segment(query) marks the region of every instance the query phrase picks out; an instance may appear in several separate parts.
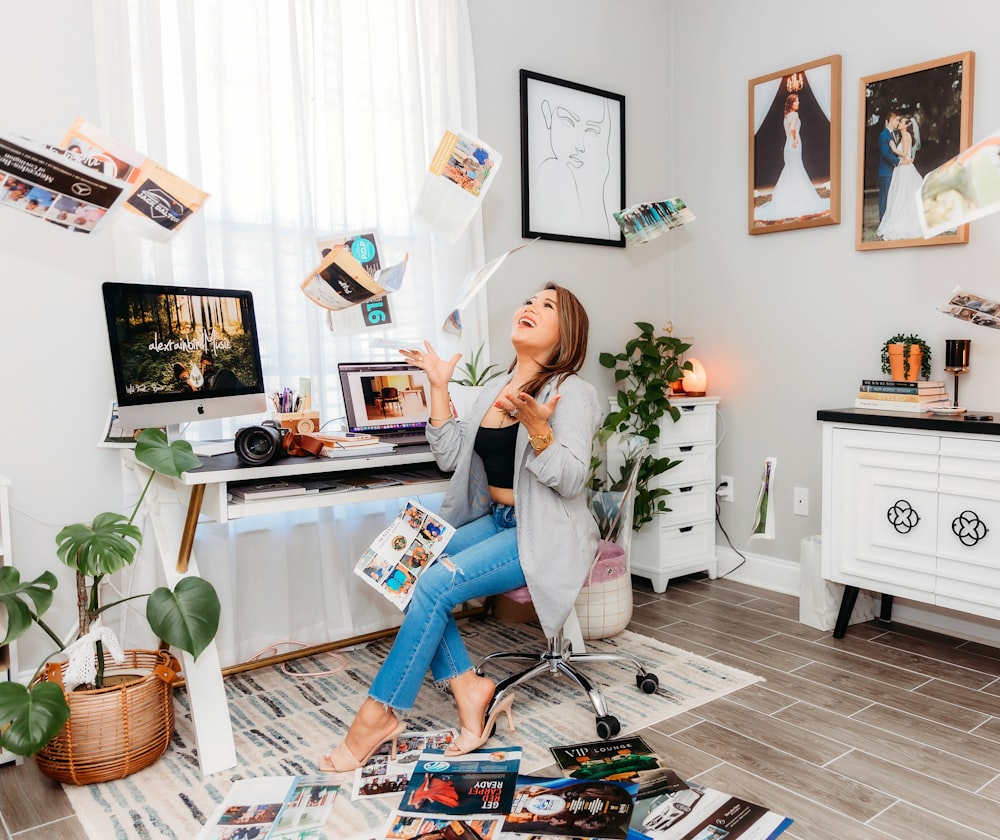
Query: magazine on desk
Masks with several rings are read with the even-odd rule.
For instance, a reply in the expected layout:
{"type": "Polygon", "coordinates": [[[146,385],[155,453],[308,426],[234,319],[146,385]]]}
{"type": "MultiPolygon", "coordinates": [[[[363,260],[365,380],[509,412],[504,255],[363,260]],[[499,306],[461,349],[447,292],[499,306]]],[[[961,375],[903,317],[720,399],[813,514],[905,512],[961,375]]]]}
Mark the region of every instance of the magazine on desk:
{"type": "Polygon", "coordinates": [[[409,602],[416,579],[441,555],[454,532],[454,528],[437,514],[426,509],[410,498],[397,518],[379,535],[358,561],[354,570],[364,581],[379,591],[402,610],[409,602]]]}

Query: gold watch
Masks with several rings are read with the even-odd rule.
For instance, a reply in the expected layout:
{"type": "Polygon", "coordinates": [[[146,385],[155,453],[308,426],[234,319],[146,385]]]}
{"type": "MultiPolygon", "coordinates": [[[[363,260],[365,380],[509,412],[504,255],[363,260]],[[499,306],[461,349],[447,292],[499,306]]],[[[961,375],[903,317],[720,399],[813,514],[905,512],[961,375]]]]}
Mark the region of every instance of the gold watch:
{"type": "Polygon", "coordinates": [[[548,432],[538,435],[531,435],[529,438],[530,445],[536,453],[539,453],[549,446],[554,440],[554,434],[550,427],[548,432]]]}

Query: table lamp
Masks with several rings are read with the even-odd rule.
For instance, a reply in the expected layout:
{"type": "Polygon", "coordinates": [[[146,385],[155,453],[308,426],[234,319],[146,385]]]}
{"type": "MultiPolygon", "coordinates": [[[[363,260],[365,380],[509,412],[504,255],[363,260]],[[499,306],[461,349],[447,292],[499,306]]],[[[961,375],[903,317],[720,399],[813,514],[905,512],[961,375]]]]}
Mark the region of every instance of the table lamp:
{"type": "Polygon", "coordinates": [[[946,347],[945,370],[955,375],[953,406],[958,407],[958,396],[959,376],[968,371],[971,339],[957,339],[955,340],[946,340],[946,347]]]}
{"type": "Polygon", "coordinates": [[[689,396],[705,396],[707,389],[707,374],[703,365],[698,359],[693,357],[686,360],[691,363],[691,369],[684,372],[683,379],[683,386],[685,394],[689,396]]]}

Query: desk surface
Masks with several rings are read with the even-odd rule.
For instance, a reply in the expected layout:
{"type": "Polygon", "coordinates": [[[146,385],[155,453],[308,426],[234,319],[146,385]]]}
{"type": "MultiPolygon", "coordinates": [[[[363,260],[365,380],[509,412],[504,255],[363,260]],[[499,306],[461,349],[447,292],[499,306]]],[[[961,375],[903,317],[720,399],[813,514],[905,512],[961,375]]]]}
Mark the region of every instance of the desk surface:
{"type": "Polygon", "coordinates": [[[389,470],[410,465],[425,465],[434,464],[434,457],[428,444],[400,447],[392,452],[367,455],[363,454],[352,454],[333,458],[314,456],[283,457],[265,466],[248,466],[239,461],[235,453],[227,453],[203,458],[203,465],[197,469],[185,472],[181,480],[187,485],[226,483],[232,481],[242,481],[272,479],[278,476],[288,477],[372,469],[389,470]]]}

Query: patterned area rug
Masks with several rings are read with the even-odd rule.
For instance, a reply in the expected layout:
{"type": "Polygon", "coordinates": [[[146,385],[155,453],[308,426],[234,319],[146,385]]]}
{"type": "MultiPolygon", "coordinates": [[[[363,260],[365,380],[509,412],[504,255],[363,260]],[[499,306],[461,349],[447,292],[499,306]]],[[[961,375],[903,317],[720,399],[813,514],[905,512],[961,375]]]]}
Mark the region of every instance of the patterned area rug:
{"type": "MultiPolygon", "coordinates": [[[[347,665],[335,675],[308,676],[334,668],[339,657],[328,655],[299,659],[287,664],[290,675],[279,666],[264,668],[227,678],[226,683],[239,765],[204,778],[199,771],[186,692],[176,691],[177,728],[170,748],[158,763],[123,780],[80,787],[63,786],[81,822],[91,840],[167,838],[193,840],[235,780],[260,776],[308,775],[317,772],[317,758],[341,739],[392,641],[388,638],[341,654],[347,665]]],[[[647,696],[636,687],[633,671],[615,663],[596,663],[584,669],[593,682],[603,688],[611,712],[621,720],[622,734],[633,732],[763,679],[627,631],[611,639],[587,644],[591,651],[626,651],[660,679],[657,693],[647,696]]],[[[502,717],[493,742],[523,746],[522,772],[537,771],[552,763],[549,746],[596,740],[594,713],[586,697],[570,679],[561,676],[537,679],[519,688],[513,710],[516,733],[509,733],[502,717]]],[[[329,840],[372,836],[398,801],[398,796],[351,802],[352,776],[346,776],[328,825],[329,840]]],[[[484,620],[462,625],[473,661],[494,650],[539,650],[544,642],[537,626],[484,620]]],[[[412,732],[457,726],[452,697],[427,680],[408,722],[412,732]]],[[[499,665],[486,673],[495,680],[513,671],[499,665]]]]}

